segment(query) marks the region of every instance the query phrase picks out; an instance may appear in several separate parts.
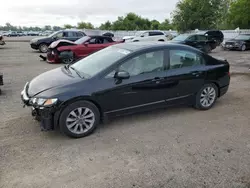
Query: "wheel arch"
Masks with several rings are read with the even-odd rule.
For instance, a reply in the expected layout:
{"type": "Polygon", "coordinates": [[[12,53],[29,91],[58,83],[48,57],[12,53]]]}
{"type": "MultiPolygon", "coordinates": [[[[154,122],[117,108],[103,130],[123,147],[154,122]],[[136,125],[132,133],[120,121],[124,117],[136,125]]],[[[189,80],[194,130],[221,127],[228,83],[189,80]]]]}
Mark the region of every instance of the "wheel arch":
{"type": "Polygon", "coordinates": [[[74,98],[73,98],[66,101],[61,104],[59,108],[60,110],[57,111],[54,116],[54,127],[58,127],[59,125],[59,120],[61,115],[63,111],[69,104],[79,101],[85,101],[93,103],[97,108],[98,109],[100,114],[100,118],[102,119],[104,114],[103,113],[102,109],[99,103],[95,100],[88,96],[79,96],[74,98]]]}
{"type": "Polygon", "coordinates": [[[214,81],[208,81],[204,83],[207,84],[214,84],[217,88],[218,93],[218,97],[220,97],[220,87],[218,82],[214,81]]]}

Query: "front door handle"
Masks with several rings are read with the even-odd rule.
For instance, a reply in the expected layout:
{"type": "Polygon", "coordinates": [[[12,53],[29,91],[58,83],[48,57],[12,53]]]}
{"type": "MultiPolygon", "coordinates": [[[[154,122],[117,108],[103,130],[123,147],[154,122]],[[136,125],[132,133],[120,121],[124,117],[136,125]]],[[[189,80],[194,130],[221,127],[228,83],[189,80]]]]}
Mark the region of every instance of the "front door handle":
{"type": "Polygon", "coordinates": [[[202,73],[201,71],[195,71],[191,73],[193,76],[199,77],[202,73]]]}
{"type": "Polygon", "coordinates": [[[165,79],[160,77],[155,77],[152,81],[156,83],[157,84],[158,84],[162,81],[161,80],[165,79]]]}

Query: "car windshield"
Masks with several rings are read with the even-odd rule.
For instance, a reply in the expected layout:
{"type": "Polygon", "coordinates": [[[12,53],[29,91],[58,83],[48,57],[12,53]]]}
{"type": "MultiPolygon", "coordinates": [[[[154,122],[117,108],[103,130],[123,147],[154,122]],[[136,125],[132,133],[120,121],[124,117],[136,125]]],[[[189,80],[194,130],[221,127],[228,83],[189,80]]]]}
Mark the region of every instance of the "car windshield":
{"type": "Polygon", "coordinates": [[[104,49],[94,53],[78,61],[69,67],[72,67],[79,72],[82,73],[83,77],[91,77],[99,73],[107,68],[120,59],[124,57],[130,53],[131,51],[115,47],[116,46],[111,46],[104,49]]]}
{"type": "Polygon", "coordinates": [[[186,40],[189,36],[190,35],[178,35],[180,36],[176,36],[173,40],[174,41],[182,41],[186,40]]]}
{"type": "Polygon", "coordinates": [[[82,44],[91,38],[89,36],[85,36],[75,41],[76,44],[82,44]]]}
{"type": "Polygon", "coordinates": [[[250,35],[240,35],[238,36],[234,39],[241,40],[249,40],[250,39],[250,35]]]}
{"type": "Polygon", "coordinates": [[[56,36],[58,34],[62,32],[60,31],[56,31],[58,32],[55,32],[48,36],[51,37],[56,36]]]}

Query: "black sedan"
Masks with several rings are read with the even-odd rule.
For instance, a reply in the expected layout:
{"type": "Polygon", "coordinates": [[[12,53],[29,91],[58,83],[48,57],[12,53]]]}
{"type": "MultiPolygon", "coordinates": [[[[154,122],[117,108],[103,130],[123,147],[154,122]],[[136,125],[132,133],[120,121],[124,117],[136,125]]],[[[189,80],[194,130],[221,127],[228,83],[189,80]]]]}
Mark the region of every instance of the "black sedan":
{"type": "Polygon", "coordinates": [[[239,50],[244,51],[250,49],[250,34],[240,34],[242,35],[238,35],[236,38],[232,39],[229,40],[224,43],[226,44],[223,44],[223,48],[225,49],[232,50],[239,50]]]}
{"type": "Polygon", "coordinates": [[[62,132],[71,137],[77,138],[86,136],[93,132],[101,120],[105,120],[108,117],[123,115],[156,108],[181,104],[192,104],[196,109],[206,110],[210,109],[215,103],[218,97],[222,96],[227,92],[230,81],[229,64],[226,60],[214,58],[194,48],[184,45],[172,44],[166,44],[158,42],[139,42],[137,43],[124,43],[111,46],[90,55],[85,58],[80,60],[73,64],[54,69],[38,76],[26,84],[23,91],[21,93],[21,97],[25,105],[33,107],[32,114],[41,120],[41,126],[43,130],[52,130],[59,126],[62,132]]]}
{"type": "Polygon", "coordinates": [[[58,31],[48,36],[44,37],[35,38],[30,41],[30,45],[32,49],[38,50],[43,53],[46,53],[48,50],[48,48],[52,42],[56,41],[60,39],[68,40],[73,42],[87,35],[84,32],[76,30],[60,30],[62,31],[58,31]]]}
{"type": "Polygon", "coordinates": [[[210,52],[217,47],[217,42],[214,40],[209,40],[208,37],[202,34],[183,34],[174,38],[170,41],[168,42],[173,43],[175,43],[188,45],[196,48],[206,53],[208,53],[210,52]]]}

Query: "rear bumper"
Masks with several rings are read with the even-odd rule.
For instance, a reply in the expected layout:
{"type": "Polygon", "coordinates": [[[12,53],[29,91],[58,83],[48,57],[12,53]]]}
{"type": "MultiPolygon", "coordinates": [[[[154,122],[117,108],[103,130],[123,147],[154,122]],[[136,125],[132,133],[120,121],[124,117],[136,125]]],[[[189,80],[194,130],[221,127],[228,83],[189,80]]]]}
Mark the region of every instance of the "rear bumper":
{"type": "Polygon", "coordinates": [[[220,96],[218,97],[221,97],[226,94],[229,88],[229,85],[225,86],[221,88],[220,89],[220,96]]]}

